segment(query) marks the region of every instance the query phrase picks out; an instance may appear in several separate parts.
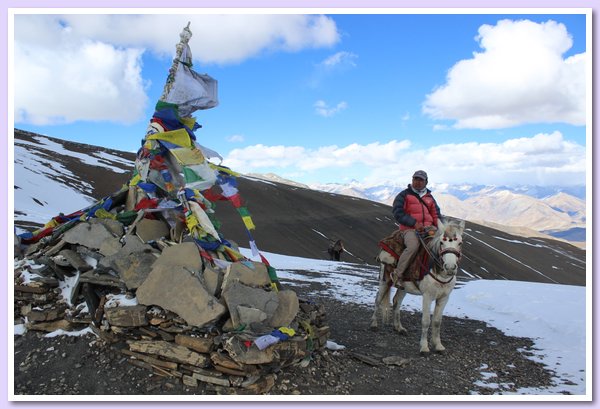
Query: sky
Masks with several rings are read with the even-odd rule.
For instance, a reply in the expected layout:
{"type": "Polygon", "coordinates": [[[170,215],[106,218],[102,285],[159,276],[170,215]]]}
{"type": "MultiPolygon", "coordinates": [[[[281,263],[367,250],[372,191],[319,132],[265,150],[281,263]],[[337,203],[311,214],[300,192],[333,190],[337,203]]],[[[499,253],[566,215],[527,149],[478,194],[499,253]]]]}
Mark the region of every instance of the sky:
{"type": "MultiPolygon", "coordinates": [[[[497,280],[475,280],[462,283],[451,294],[443,315],[484,321],[508,336],[531,338],[534,342],[531,359],[542,364],[557,374],[553,380],[557,385],[547,388],[524,388],[513,394],[532,401],[573,401],[576,397],[561,395],[565,390],[580,399],[591,393],[586,375],[590,373],[589,358],[591,352],[590,337],[586,339],[586,322],[590,318],[586,313],[586,287],[497,280]]],[[[276,269],[282,285],[293,290],[316,280],[326,284],[322,293],[310,293],[309,297],[333,297],[342,302],[372,306],[376,295],[377,287],[375,283],[377,268],[373,266],[287,256],[264,252],[263,254],[276,269]],[[374,284],[366,286],[365,279],[374,284]]],[[[497,374],[489,370],[487,362],[481,362],[479,369],[482,375],[476,385],[494,390],[497,396],[485,396],[486,401],[507,401],[511,399],[506,386],[496,382],[497,374]]],[[[422,298],[407,294],[403,304],[403,311],[420,311],[422,298]]],[[[15,325],[13,331],[17,335],[23,334],[23,325],[15,325]]],[[[253,258],[251,249],[241,248],[242,253],[249,258],[253,258]]],[[[62,282],[61,289],[67,293],[70,282],[62,282]]],[[[343,339],[330,339],[337,345],[344,346],[343,339]]],[[[67,335],[79,336],[89,331],[78,331],[67,335]]],[[[339,400],[357,399],[354,395],[350,397],[338,396],[339,400]]],[[[46,336],[66,335],[63,330],[46,336]]],[[[393,397],[379,397],[384,400],[397,399],[393,397]]],[[[124,298],[116,296],[114,301],[124,298]]],[[[28,273],[26,281],[32,278],[28,273]]],[[[375,401],[378,397],[369,397],[375,401]]]]}
{"type": "Polygon", "coordinates": [[[585,155],[591,144],[590,108],[591,71],[584,12],[553,14],[524,14],[518,9],[484,14],[412,13],[360,14],[326,13],[258,14],[258,10],[234,14],[119,14],[117,9],[105,14],[31,14],[15,14],[12,63],[14,127],[59,138],[136,152],[162,90],[181,31],[189,20],[193,36],[190,43],[195,71],[213,76],[219,83],[219,106],[194,113],[203,128],[195,132],[200,143],[222,154],[224,165],[242,173],[273,173],[303,183],[347,183],[354,180],[367,184],[404,180],[408,183],[415,169],[426,169],[430,182],[499,185],[584,185],[591,166],[585,155]]]}

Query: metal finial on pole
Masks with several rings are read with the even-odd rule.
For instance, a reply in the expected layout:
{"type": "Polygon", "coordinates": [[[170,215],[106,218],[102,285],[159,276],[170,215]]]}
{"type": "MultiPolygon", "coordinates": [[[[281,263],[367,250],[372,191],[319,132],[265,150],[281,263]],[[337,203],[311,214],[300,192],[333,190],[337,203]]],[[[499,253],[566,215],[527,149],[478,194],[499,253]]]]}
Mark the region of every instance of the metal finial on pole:
{"type": "Polygon", "coordinates": [[[176,46],[176,54],[171,67],[170,66],[169,72],[165,86],[162,94],[159,100],[165,100],[171,89],[173,85],[175,76],[179,63],[182,63],[191,66],[192,64],[192,60],[191,51],[189,50],[188,43],[192,36],[192,33],[189,27],[190,27],[191,22],[188,22],[187,26],[183,28],[183,30],[180,34],[180,42],[176,46]],[[187,52],[185,56],[185,61],[182,60],[182,56],[183,52],[186,47],[188,48],[187,52]]]}

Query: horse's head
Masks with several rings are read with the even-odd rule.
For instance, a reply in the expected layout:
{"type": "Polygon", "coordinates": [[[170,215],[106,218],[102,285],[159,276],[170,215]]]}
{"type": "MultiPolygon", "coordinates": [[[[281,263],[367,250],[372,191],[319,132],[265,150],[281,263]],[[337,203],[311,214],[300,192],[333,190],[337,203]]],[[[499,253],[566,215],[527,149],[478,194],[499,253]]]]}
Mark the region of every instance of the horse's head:
{"type": "Polygon", "coordinates": [[[465,221],[459,221],[451,220],[445,224],[438,220],[438,229],[432,243],[433,250],[437,254],[443,273],[447,275],[455,275],[458,271],[458,263],[462,253],[462,236],[465,226],[465,221]]]}

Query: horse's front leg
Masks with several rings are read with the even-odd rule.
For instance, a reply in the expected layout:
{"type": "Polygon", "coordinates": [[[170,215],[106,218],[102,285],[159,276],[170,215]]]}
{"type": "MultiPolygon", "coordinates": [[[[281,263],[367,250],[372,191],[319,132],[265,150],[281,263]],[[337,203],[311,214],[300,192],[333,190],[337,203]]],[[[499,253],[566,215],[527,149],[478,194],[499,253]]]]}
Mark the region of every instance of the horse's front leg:
{"type": "Polygon", "coordinates": [[[381,312],[382,316],[383,325],[387,323],[389,319],[389,287],[386,281],[385,274],[385,265],[381,263],[379,278],[379,285],[378,290],[375,301],[375,308],[374,313],[371,319],[370,329],[377,330],[378,328],[378,316],[381,312]]]}
{"type": "Polygon", "coordinates": [[[443,311],[449,299],[448,295],[437,300],[435,305],[432,322],[432,344],[434,351],[441,352],[445,351],[445,347],[442,345],[440,336],[442,317],[443,319],[443,311]]]}
{"type": "Polygon", "coordinates": [[[408,333],[406,329],[403,326],[401,322],[401,305],[404,298],[406,294],[405,289],[397,289],[393,299],[392,307],[393,311],[393,317],[394,327],[396,331],[403,335],[407,335],[408,333]]]}
{"type": "Polygon", "coordinates": [[[430,352],[428,344],[428,333],[431,320],[430,315],[430,308],[432,300],[430,296],[424,293],[422,299],[423,302],[422,307],[422,321],[420,347],[420,353],[425,354],[430,352]]]}

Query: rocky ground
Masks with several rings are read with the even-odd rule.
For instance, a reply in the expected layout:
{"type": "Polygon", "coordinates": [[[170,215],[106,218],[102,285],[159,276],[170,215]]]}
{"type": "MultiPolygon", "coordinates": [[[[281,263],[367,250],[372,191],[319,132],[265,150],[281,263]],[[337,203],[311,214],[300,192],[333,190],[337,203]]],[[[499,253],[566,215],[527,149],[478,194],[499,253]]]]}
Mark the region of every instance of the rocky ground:
{"type": "MultiPolygon", "coordinates": [[[[341,303],[329,298],[319,298],[312,300],[325,305],[331,330],[331,340],[346,347],[341,350],[323,350],[312,355],[311,359],[283,369],[278,374],[270,395],[456,395],[513,393],[522,388],[546,387],[552,384],[553,374],[526,356],[533,354],[531,339],[510,337],[480,321],[445,317],[442,329],[442,338],[447,350],[444,354],[419,355],[420,313],[406,312],[403,321],[410,334],[406,336],[398,336],[390,326],[374,332],[369,328],[371,309],[362,305],[341,303]]],[[[181,384],[177,378],[160,377],[126,362],[126,356],[119,352],[125,345],[108,345],[92,336],[46,338],[43,333],[31,331],[22,336],[15,336],[14,354],[14,395],[146,395],[241,394],[242,390],[224,389],[206,383],[194,389],[181,384]]]]}

